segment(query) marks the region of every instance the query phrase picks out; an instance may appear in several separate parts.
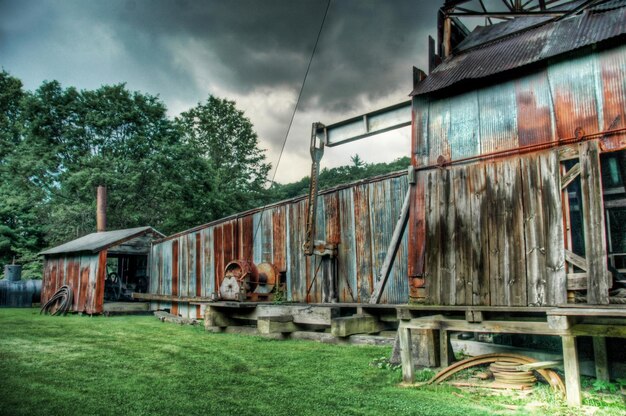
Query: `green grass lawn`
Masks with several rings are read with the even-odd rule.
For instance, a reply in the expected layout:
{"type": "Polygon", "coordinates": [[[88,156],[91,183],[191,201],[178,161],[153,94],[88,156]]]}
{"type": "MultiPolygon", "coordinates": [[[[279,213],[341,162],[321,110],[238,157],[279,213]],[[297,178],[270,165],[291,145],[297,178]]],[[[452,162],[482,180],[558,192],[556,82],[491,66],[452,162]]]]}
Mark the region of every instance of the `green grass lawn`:
{"type": "MultiPolygon", "coordinates": [[[[40,316],[35,309],[0,309],[0,414],[7,415],[335,415],[442,415],[528,414],[523,404],[515,409],[510,406],[512,398],[481,396],[447,387],[432,387],[421,389],[399,387],[401,372],[370,366],[373,360],[389,354],[389,348],[377,347],[327,345],[309,341],[276,341],[253,336],[207,333],[202,328],[161,323],[153,317],[98,317],[76,316],[58,317],[40,316]]],[[[576,413],[564,408],[561,401],[547,397],[548,403],[536,407],[533,413],[559,414],[576,413]]]]}

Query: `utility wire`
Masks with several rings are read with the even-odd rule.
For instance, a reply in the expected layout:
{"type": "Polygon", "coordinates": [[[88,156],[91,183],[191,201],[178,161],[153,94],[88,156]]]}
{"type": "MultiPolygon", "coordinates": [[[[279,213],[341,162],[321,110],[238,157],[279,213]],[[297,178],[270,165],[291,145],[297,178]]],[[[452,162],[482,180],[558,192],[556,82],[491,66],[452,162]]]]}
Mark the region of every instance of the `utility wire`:
{"type": "MultiPolygon", "coordinates": [[[[291,116],[285,136],[283,140],[281,149],[271,181],[270,187],[275,183],[275,179],[283,154],[290,131],[299,105],[310,69],[314,58],[321,35],[328,13],[330,6],[332,0],[328,0],[325,10],[314,45],[302,82],[295,106],[291,116]]],[[[253,244],[255,240],[262,221],[265,208],[264,206],[260,212],[261,218],[258,223],[253,236],[253,244]]]]}

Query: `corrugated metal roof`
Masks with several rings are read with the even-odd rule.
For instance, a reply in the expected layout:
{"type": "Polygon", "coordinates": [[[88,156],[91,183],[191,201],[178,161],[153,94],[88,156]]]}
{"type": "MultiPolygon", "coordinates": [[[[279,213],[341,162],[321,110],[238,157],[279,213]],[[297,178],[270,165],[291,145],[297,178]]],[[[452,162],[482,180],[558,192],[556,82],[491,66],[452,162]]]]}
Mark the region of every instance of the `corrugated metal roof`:
{"type": "Polygon", "coordinates": [[[135,228],[92,233],[50,249],[41,252],[38,254],[45,255],[78,252],[90,252],[94,253],[123,242],[129,239],[140,236],[149,231],[163,237],[163,235],[149,226],[135,228]]]}
{"type": "MultiPolygon", "coordinates": [[[[578,15],[525,30],[465,51],[452,56],[439,65],[425,80],[418,84],[411,95],[416,96],[443,89],[467,80],[480,79],[547,59],[568,52],[626,34],[626,6],[608,11],[590,9],[578,15]]],[[[611,2],[615,8],[621,2],[611,2]]]]}

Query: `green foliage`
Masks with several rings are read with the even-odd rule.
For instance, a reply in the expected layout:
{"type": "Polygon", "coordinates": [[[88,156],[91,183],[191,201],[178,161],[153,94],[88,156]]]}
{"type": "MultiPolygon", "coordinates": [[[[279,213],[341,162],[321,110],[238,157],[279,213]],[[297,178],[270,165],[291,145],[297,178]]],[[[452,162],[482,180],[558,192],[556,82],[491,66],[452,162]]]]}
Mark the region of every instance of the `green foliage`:
{"type": "Polygon", "coordinates": [[[593,389],[593,391],[598,392],[602,392],[615,393],[619,390],[619,386],[617,384],[601,380],[596,380],[592,383],[593,389]]]}
{"type": "MultiPolygon", "coordinates": [[[[390,163],[366,163],[357,154],[351,157],[352,164],[350,165],[333,168],[323,168],[319,175],[319,182],[320,190],[328,189],[340,185],[388,173],[404,170],[410,165],[410,157],[404,157],[399,158],[390,163]]],[[[270,190],[272,203],[282,200],[304,195],[308,193],[310,178],[307,176],[298,181],[287,184],[274,183],[270,190]]]]}
{"type": "Polygon", "coordinates": [[[107,187],[107,229],[115,229],[151,225],[165,233],[175,232],[259,205],[266,199],[265,180],[270,168],[250,122],[233,102],[212,97],[173,120],[167,117],[166,108],[158,97],[130,91],[122,84],[81,91],[62,87],[57,81],[45,82],[34,92],[24,92],[20,81],[3,71],[0,75],[0,264],[11,262],[14,258],[25,266],[23,276],[30,279],[41,275],[41,266],[36,253],[44,248],[82,236],[95,230],[95,189],[99,184],[107,187]]]}
{"type": "Polygon", "coordinates": [[[375,359],[371,361],[369,365],[372,367],[377,367],[375,368],[381,369],[388,370],[396,372],[401,371],[402,366],[400,365],[402,364],[392,364],[389,359],[388,356],[384,356],[376,358],[375,359]]]}

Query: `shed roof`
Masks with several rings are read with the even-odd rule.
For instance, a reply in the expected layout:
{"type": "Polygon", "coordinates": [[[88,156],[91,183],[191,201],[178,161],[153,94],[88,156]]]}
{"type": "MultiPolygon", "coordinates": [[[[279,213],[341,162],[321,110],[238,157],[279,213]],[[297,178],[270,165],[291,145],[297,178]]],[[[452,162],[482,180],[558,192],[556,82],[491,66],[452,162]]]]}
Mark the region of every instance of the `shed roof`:
{"type": "Polygon", "coordinates": [[[538,18],[519,18],[487,28],[478,27],[459,46],[456,53],[445,60],[425,79],[416,86],[411,95],[416,96],[434,92],[466,81],[484,78],[550,58],[626,34],[626,0],[613,0],[589,8],[577,15],[559,20],[538,18]]]}
{"type": "Polygon", "coordinates": [[[149,232],[152,232],[162,237],[165,236],[149,226],[134,228],[92,233],[63,244],[46,250],[38,254],[45,255],[79,252],[88,252],[95,253],[137,237],[141,236],[149,232]]]}

